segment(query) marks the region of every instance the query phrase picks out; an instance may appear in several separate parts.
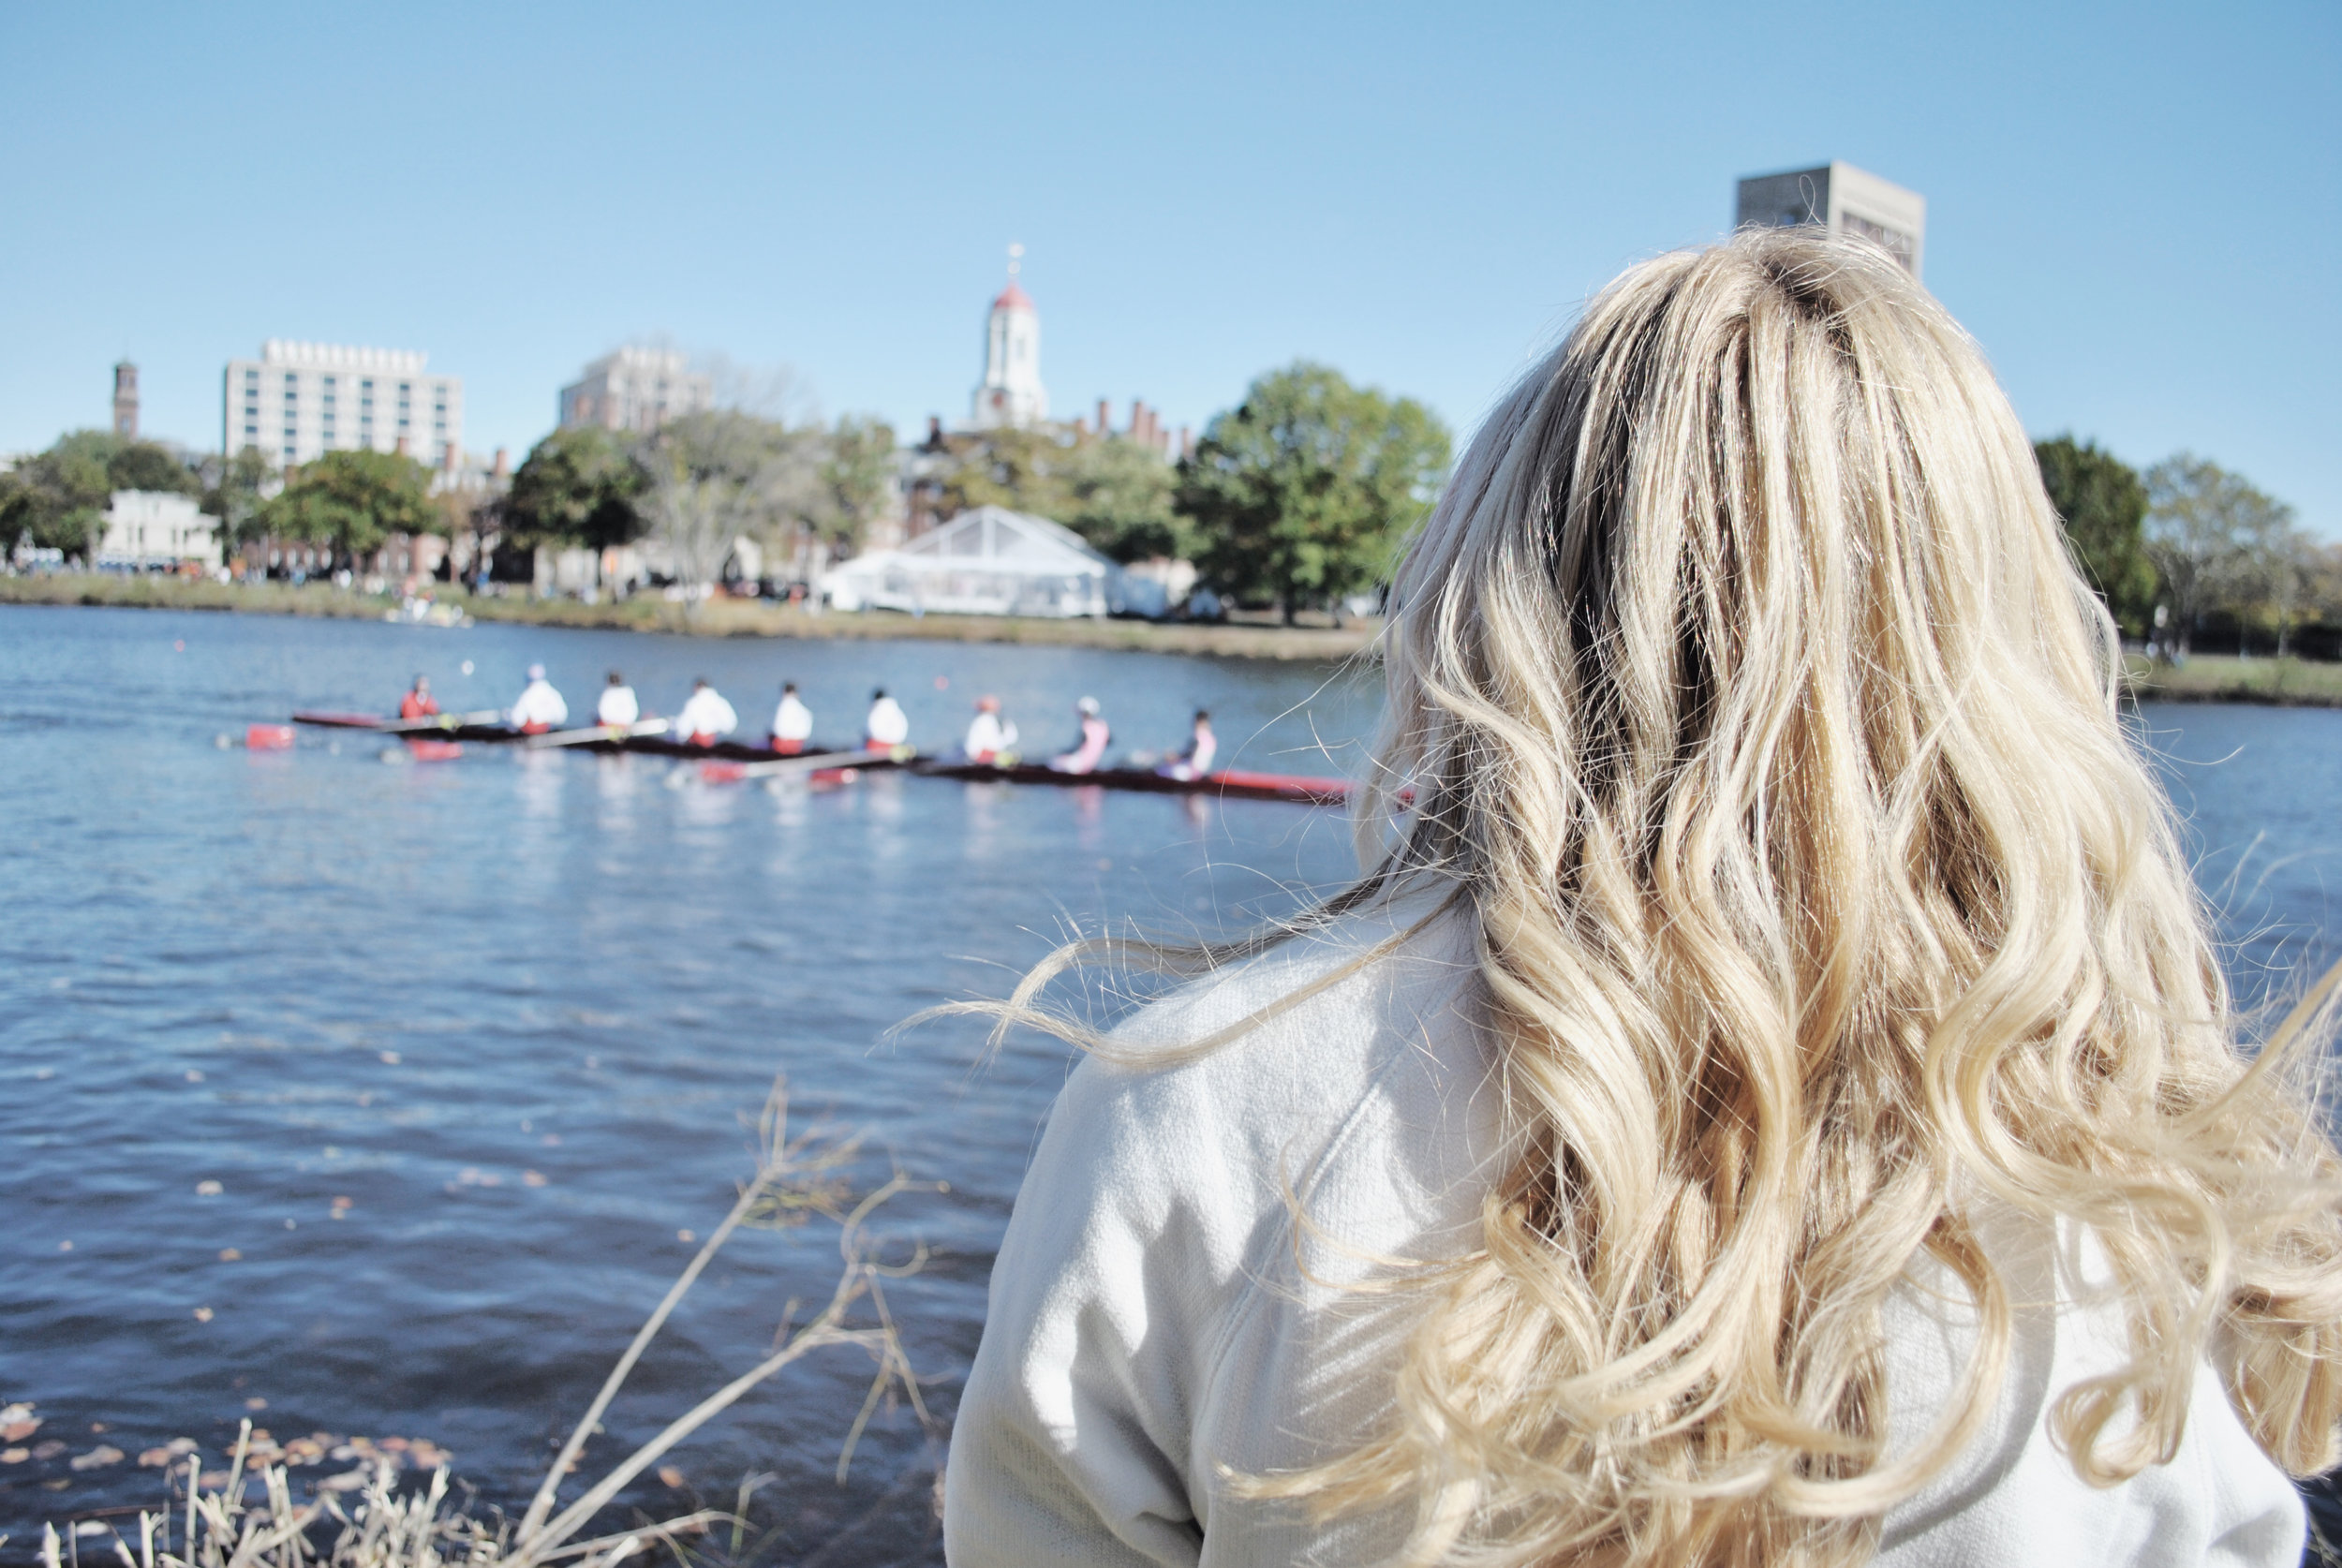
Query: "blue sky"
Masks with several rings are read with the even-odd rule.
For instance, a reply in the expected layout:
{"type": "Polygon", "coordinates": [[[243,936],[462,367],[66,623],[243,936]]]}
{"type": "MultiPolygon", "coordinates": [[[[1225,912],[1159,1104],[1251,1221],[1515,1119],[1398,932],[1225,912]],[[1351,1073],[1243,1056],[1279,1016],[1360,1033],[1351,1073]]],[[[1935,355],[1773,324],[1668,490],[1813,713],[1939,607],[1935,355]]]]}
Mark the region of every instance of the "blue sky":
{"type": "Polygon", "coordinates": [[[1043,317],[1043,374],[1060,414],[1143,395],[1172,422],[1200,424],[1262,370],[1306,355],[1430,404],[1462,432],[1602,282],[1634,258],[1723,232],[1737,175],[1845,158],[1928,196],[1928,283],[1986,346],[2028,428],[2091,435],[2140,464],[2186,447],[2237,468],[2296,507],[2313,532],[2341,538],[2342,6],[2286,5],[1286,7],[143,6],[0,4],[0,452],[106,421],[112,360],[141,363],[148,432],[215,445],[221,365],[271,335],[422,349],[467,383],[468,445],[523,450],[552,426],[556,388],[607,347],[652,334],[758,369],[787,364],[825,411],[876,411],[910,433],[930,413],[960,418],[980,366],[982,316],[1014,239],[1043,317]]]}

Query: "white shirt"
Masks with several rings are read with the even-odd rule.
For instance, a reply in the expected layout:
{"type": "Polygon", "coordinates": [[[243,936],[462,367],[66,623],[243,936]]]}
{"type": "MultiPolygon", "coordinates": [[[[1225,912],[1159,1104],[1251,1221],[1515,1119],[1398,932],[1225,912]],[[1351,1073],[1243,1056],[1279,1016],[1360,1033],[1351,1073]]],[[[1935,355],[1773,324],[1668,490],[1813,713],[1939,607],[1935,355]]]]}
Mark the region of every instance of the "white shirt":
{"type": "Polygon", "coordinates": [[[598,701],[596,714],[598,722],[606,725],[623,727],[631,725],[640,719],[639,702],[632,688],[625,686],[613,686],[604,688],[598,701]]]}
{"type": "Polygon", "coordinates": [[[737,728],[737,717],[734,707],[712,688],[704,687],[695,689],[673,722],[674,733],[686,737],[702,733],[719,736],[733,732],[737,728]]]}
{"type": "MultiPolygon", "coordinates": [[[[1438,1258],[1475,1244],[1481,1198],[1504,1164],[1490,1050],[1470,1007],[1471,950],[1460,922],[1449,922],[1195,1060],[1148,1072],[1084,1058],[1052,1111],[991,1273],[988,1318],[956,1419],[947,1474],[944,1546],[952,1568],[1278,1568],[1375,1562],[1396,1546],[1405,1521],[1387,1513],[1312,1527],[1294,1504],[1238,1496],[1227,1477],[1297,1468],[1355,1447],[1388,1409],[1388,1380],[1418,1294],[1371,1297],[1340,1288],[1373,1275],[1373,1257],[1438,1258]],[[1288,1191],[1312,1220],[1297,1234],[1288,1191]]],[[[2054,1395],[2122,1358],[2122,1329],[2112,1309],[2053,1305],[2086,1293],[2056,1243],[1987,1236],[2017,1303],[2052,1303],[2017,1311],[2008,1382],[1979,1440],[1919,1496],[1888,1513],[1876,1562],[1890,1568],[1979,1568],[2015,1563],[2291,1568],[2302,1553],[2305,1512],[2290,1484],[2250,1441],[2208,1365],[2201,1372],[2176,1458],[2106,1491],[2084,1486],[2053,1446],[2045,1425],[2054,1395]]],[[[1114,1033],[1125,1048],[1184,1043],[1249,1016],[1402,928],[1421,902],[1352,916],[1143,1009],[1114,1033]]],[[[1888,1300],[1890,1451],[1918,1440],[1954,1385],[1970,1331],[1938,1280],[1920,1271],[1888,1300]]]]}
{"type": "Polygon", "coordinates": [[[886,746],[901,745],[906,741],[908,733],[908,717],[894,698],[886,697],[874,701],[866,719],[866,735],[868,740],[886,746]]]}
{"type": "Polygon", "coordinates": [[[812,715],[805,703],[793,693],[780,698],[772,722],[771,732],[775,737],[785,740],[804,741],[811,735],[813,724],[812,715]]]}
{"type": "Polygon", "coordinates": [[[970,759],[1000,754],[1015,747],[1018,738],[1015,727],[989,711],[979,711],[971,721],[963,741],[963,750],[970,759]]]}
{"type": "Polygon", "coordinates": [[[543,678],[529,680],[511,710],[511,720],[516,726],[539,724],[551,728],[566,723],[568,717],[567,704],[558,692],[543,678]]]}

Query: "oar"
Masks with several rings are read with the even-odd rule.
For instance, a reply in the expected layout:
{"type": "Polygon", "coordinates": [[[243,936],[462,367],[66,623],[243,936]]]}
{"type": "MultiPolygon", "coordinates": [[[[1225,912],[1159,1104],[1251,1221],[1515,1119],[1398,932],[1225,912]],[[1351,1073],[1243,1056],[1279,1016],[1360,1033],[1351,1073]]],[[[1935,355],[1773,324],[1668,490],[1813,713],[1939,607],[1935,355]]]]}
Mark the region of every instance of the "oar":
{"type": "Polygon", "coordinates": [[[450,730],[471,725],[483,725],[499,720],[503,716],[501,710],[482,710],[464,714],[445,714],[403,720],[387,720],[378,727],[382,733],[398,733],[429,730],[450,730]]]}
{"type": "Polygon", "coordinates": [[[531,736],[526,743],[529,747],[553,747],[602,743],[613,743],[661,733],[668,730],[671,721],[659,718],[644,718],[626,725],[600,725],[531,736]]]}
{"type": "Polygon", "coordinates": [[[867,765],[877,762],[902,762],[916,755],[915,748],[905,746],[880,751],[865,749],[796,756],[743,763],[710,760],[701,764],[699,774],[703,783],[729,783],[762,777],[780,777],[867,765]]]}

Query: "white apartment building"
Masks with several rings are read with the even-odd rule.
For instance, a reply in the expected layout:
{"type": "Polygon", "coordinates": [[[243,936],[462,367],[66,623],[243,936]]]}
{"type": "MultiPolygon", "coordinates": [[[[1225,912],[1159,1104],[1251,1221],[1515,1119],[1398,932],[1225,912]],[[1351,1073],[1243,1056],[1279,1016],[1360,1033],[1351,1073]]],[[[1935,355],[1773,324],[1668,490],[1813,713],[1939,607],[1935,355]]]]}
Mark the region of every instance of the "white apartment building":
{"type": "Polygon", "coordinates": [[[587,426],[648,434],[669,420],[713,407],[712,377],[688,371],[686,356],[679,351],[625,346],[586,365],[578,381],[560,390],[558,396],[558,424],[563,428],[587,426]]]}
{"type": "Polygon", "coordinates": [[[402,451],[435,467],[443,467],[463,447],[462,378],[427,373],[425,353],[269,339],[257,360],[232,360],[224,370],[222,451],[231,453],[255,446],[277,467],[312,461],[329,451],[402,451]]]}

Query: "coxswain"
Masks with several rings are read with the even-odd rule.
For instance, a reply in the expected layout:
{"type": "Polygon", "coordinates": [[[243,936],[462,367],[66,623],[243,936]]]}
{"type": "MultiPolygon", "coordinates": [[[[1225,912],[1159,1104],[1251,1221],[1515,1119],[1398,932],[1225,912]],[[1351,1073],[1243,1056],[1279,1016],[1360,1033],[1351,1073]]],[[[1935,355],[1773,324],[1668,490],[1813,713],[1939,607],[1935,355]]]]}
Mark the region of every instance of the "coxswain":
{"type": "Polygon", "coordinates": [[[1183,781],[1201,778],[1209,773],[1216,752],[1216,737],[1211,728],[1210,716],[1207,710],[1197,709],[1193,717],[1192,733],[1187,747],[1176,757],[1157,769],[1161,776],[1183,781]]]}
{"type": "Polygon", "coordinates": [[[770,730],[771,749],[782,755],[796,755],[802,753],[812,732],[813,719],[808,707],[801,701],[794,682],[784,683],[770,730]]]}
{"type": "Polygon", "coordinates": [[[870,750],[886,750],[906,743],[909,732],[908,718],[899,704],[882,688],[874,690],[871,704],[865,722],[865,747],[870,750]]]}
{"type": "Polygon", "coordinates": [[[732,705],[716,691],[704,678],[696,678],[690,695],[674,722],[674,733],[693,745],[706,747],[714,745],[721,737],[731,733],[737,728],[737,716],[732,705]]]}
{"type": "Polygon", "coordinates": [[[1076,704],[1080,720],[1080,741],[1075,748],[1052,758],[1048,766],[1057,771],[1075,774],[1088,774],[1097,770],[1111,738],[1110,729],[1102,717],[1100,704],[1094,697],[1083,696],[1076,704]]]}
{"type": "Polygon", "coordinates": [[[975,715],[966,731],[962,748],[968,762],[974,763],[992,763],[1002,761],[1014,752],[1018,737],[1015,726],[1001,717],[1001,703],[997,697],[987,694],[978,699],[975,715]]]}
{"type": "Polygon", "coordinates": [[[565,701],[547,679],[542,663],[532,663],[527,670],[527,684],[511,711],[511,723],[524,733],[542,733],[566,722],[569,717],[565,701]]]}
{"type": "Polygon", "coordinates": [[[596,718],[598,723],[612,728],[626,728],[634,724],[642,717],[638,697],[618,671],[609,672],[606,684],[597,703],[596,718]]]}
{"type": "Polygon", "coordinates": [[[440,716],[440,709],[430,690],[430,684],[427,675],[417,674],[408,692],[402,699],[399,708],[399,717],[403,721],[440,716]]]}

